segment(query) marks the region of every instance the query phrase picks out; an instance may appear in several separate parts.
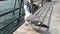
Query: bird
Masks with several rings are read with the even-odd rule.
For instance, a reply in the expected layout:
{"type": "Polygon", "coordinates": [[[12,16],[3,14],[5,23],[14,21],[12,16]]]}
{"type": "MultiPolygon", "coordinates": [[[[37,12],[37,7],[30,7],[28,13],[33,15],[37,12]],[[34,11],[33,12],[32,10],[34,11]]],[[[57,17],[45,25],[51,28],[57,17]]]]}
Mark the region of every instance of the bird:
{"type": "Polygon", "coordinates": [[[27,25],[25,26],[29,26],[30,30],[31,29],[33,28],[32,25],[33,24],[36,26],[48,28],[50,27],[46,25],[41,22],[39,18],[31,13],[30,14],[29,8],[25,3],[24,7],[25,13],[25,22],[27,25]],[[30,28],[30,27],[31,27],[32,28],[30,28]]]}

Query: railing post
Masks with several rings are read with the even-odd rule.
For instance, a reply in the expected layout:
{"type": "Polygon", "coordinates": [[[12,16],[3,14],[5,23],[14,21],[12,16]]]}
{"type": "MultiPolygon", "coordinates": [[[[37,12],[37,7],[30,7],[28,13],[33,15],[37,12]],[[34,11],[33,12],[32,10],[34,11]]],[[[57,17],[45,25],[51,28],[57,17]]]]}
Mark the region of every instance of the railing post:
{"type": "MultiPolygon", "coordinates": [[[[17,0],[15,0],[14,9],[15,10],[17,0]]],[[[13,10],[13,16],[15,14],[13,10]]]]}
{"type": "Polygon", "coordinates": [[[17,22],[19,25],[19,20],[20,22],[19,18],[20,19],[19,17],[22,15],[22,11],[21,11],[23,7],[22,8],[23,4],[23,0],[18,0],[19,6],[20,10],[19,8],[19,13],[17,22]]]}
{"type": "Polygon", "coordinates": [[[17,23],[18,25],[19,23],[20,19],[19,21],[20,18],[19,17],[21,14],[20,10],[21,12],[21,0],[18,0],[19,6],[19,11],[17,23]]]}

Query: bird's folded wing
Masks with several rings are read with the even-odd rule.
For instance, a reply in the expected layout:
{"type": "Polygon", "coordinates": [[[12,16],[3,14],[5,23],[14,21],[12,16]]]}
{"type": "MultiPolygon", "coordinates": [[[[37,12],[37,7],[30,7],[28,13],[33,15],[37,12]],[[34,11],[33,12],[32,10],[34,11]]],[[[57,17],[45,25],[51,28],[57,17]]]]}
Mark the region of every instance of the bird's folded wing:
{"type": "Polygon", "coordinates": [[[35,25],[39,23],[41,21],[37,18],[35,17],[37,16],[31,15],[27,17],[26,20],[32,24],[36,24],[35,25]]]}

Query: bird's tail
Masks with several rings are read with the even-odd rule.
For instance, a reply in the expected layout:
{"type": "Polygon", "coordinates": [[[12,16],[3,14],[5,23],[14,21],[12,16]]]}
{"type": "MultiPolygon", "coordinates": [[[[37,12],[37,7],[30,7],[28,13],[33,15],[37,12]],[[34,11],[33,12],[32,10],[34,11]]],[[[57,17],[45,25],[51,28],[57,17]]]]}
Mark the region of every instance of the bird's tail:
{"type": "Polygon", "coordinates": [[[35,25],[38,26],[48,28],[50,27],[44,24],[37,24],[39,25],[35,25]]]}

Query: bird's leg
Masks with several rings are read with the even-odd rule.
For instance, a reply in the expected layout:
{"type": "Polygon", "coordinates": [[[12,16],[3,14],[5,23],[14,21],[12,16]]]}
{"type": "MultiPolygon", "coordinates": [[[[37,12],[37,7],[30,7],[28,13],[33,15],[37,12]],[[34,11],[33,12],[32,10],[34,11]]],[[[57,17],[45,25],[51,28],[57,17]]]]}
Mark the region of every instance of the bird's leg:
{"type": "Polygon", "coordinates": [[[28,26],[27,30],[29,30],[33,31],[34,29],[35,28],[31,27],[28,26]]]}
{"type": "Polygon", "coordinates": [[[26,15],[25,17],[25,24],[29,24],[28,23],[26,19],[26,15]]]}
{"type": "Polygon", "coordinates": [[[26,24],[29,24],[27,23],[29,22],[25,21],[26,24]]]}
{"type": "Polygon", "coordinates": [[[28,30],[30,30],[34,31],[34,29],[32,25],[33,24],[28,24],[28,30]]]}
{"type": "Polygon", "coordinates": [[[26,30],[32,30],[33,32],[34,28],[31,26],[33,25],[28,22],[25,23],[27,23],[26,26],[26,30]]]}

